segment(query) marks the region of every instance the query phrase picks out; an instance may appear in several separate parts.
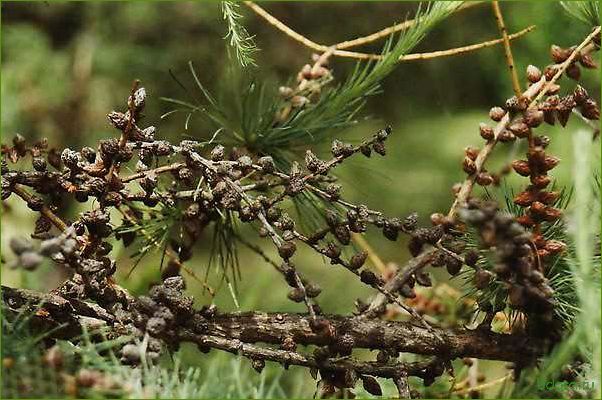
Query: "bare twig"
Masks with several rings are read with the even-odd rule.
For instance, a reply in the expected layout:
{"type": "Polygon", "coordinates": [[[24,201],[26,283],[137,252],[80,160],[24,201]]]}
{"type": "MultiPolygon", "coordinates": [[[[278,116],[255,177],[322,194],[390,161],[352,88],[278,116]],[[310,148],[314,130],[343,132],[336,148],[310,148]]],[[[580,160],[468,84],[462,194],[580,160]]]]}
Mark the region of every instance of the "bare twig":
{"type": "MultiPolygon", "coordinates": [[[[423,252],[419,255],[409,260],[405,266],[390,280],[385,285],[385,289],[389,292],[396,292],[405,284],[406,284],[413,274],[420,269],[426,266],[431,261],[437,250],[435,249],[431,249],[423,252]]],[[[387,296],[379,293],[374,298],[366,311],[366,315],[373,315],[375,311],[382,307],[383,305],[387,304],[388,300],[387,296]]]]}
{"type": "MultiPolygon", "coordinates": [[[[376,41],[380,39],[389,37],[394,33],[408,29],[416,23],[416,19],[410,19],[373,33],[369,35],[346,41],[340,42],[333,46],[337,49],[344,49],[359,46],[376,41]]],[[[455,12],[473,7],[482,3],[483,2],[477,1],[472,2],[464,2],[455,12]]]]}
{"type": "Polygon", "coordinates": [[[498,28],[502,36],[503,40],[505,54],[507,65],[510,71],[512,82],[513,89],[515,94],[518,98],[522,92],[517,74],[511,49],[510,42],[508,34],[501,11],[500,6],[498,1],[493,1],[492,6],[498,28]]]}
{"type": "MultiPolygon", "coordinates": [[[[383,55],[342,50],[336,45],[329,46],[320,44],[313,41],[292,29],[258,5],[250,1],[246,1],[245,4],[260,16],[273,26],[281,31],[291,38],[312,50],[319,52],[324,52],[331,51],[334,56],[364,60],[377,60],[382,59],[383,55]]],[[[451,49],[425,53],[406,54],[398,58],[400,62],[407,61],[420,60],[457,55],[493,46],[503,42],[503,39],[499,39],[451,49]]],[[[514,34],[508,36],[509,41],[515,39],[533,30],[534,25],[514,34]]],[[[343,48],[348,48],[352,46],[346,46],[343,48]]]]}

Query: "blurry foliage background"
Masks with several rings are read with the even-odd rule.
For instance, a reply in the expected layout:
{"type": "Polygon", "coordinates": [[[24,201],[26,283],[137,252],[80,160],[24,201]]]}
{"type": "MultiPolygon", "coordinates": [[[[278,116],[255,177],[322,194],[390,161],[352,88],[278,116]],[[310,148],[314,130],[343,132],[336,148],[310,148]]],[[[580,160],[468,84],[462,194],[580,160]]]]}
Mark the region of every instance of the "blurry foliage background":
{"type": "MultiPolygon", "coordinates": [[[[47,137],[50,143],[60,147],[94,145],[98,139],[117,134],[107,125],[106,112],[122,107],[133,79],[140,79],[150,95],[147,102],[146,123],[158,126],[158,136],[177,140],[189,135],[196,139],[209,138],[215,130],[197,117],[186,132],[183,116],[159,117],[174,107],[158,98],[163,97],[182,98],[186,96],[170,76],[169,70],[190,83],[187,61],[193,61],[202,83],[215,93],[225,77],[225,66],[230,63],[224,37],[227,31],[217,2],[2,2],[2,103],[1,126],[4,143],[19,132],[29,139],[47,137]]],[[[401,64],[383,83],[383,93],[370,99],[363,115],[374,118],[336,135],[343,140],[356,140],[387,124],[394,127],[385,158],[356,159],[338,170],[346,198],[385,211],[388,215],[403,216],[416,210],[424,223],[432,212],[446,212],[452,201],[450,186],[464,177],[460,167],[464,146],[482,146],[477,123],[487,121],[488,110],[513,94],[501,45],[460,56],[401,64]]],[[[273,14],[318,43],[330,44],[368,34],[412,16],[417,3],[379,2],[274,2],[261,4],[273,14]]],[[[543,67],[549,63],[549,46],[554,43],[566,48],[579,42],[588,32],[568,16],[557,2],[502,2],[502,9],[510,34],[535,23],[537,30],[511,43],[522,84],[527,64],[543,67]]],[[[274,89],[293,80],[300,67],[310,61],[311,52],[270,26],[242,5],[243,22],[261,50],[256,56],[258,67],[250,70],[260,80],[272,81],[274,89]]],[[[286,301],[286,288],[274,271],[255,256],[241,249],[242,281],[239,287],[239,300],[243,309],[303,311],[303,306],[286,301]]],[[[440,50],[497,38],[498,33],[489,3],[458,12],[438,27],[415,51],[440,50]]],[[[313,255],[304,253],[296,264],[325,288],[320,302],[328,313],[351,312],[353,299],[371,294],[359,282],[313,255]]],[[[561,166],[553,171],[560,185],[570,185],[572,158],[571,133],[585,125],[573,116],[566,129],[540,128],[552,137],[550,152],[562,158],[561,166]]],[[[13,198],[5,204],[2,220],[2,255],[10,261],[6,245],[11,236],[28,235],[36,216],[13,198]]],[[[32,275],[3,269],[2,283],[39,289],[54,288],[63,277],[49,264],[32,275]]],[[[159,276],[158,254],[145,258],[130,279],[119,282],[139,294],[159,276]]],[[[408,256],[403,242],[391,243],[374,231],[367,237],[384,260],[402,263],[408,256]]],[[[307,380],[310,374],[285,374],[281,383],[289,394],[311,397],[313,385],[303,386],[300,376],[307,380]]],[[[599,71],[583,71],[584,86],[593,94],[600,93],[599,71]]],[[[348,59],[333,59],[334,77],[342,80],[356,63],[348,59]]],[[[190,263],[200,275],[205,270],[209,237],[190,263]]],[[[501,145],[489,168],[510,160],[511,146],[501,145]]],[[[132,267],[128,256],[133,250],[116,247],[121,272],[132,267]]],[[[227,290],[222,290],[216,303],[222,308],[235,309],[227,290]]],[[[198,354],[186,352],[185,361],[197,363],[198,354]]],[[[382,42],[360,49],[378,52],[382,42]]],[[[192,294],[201,291],[193,280],[188,283],[192,294]]],[[[524,185],[526,180],[512,179],[513,184],[524,185]]],[[[564,90],[572,90],[573,82],[565,84],[564,90]]]]}

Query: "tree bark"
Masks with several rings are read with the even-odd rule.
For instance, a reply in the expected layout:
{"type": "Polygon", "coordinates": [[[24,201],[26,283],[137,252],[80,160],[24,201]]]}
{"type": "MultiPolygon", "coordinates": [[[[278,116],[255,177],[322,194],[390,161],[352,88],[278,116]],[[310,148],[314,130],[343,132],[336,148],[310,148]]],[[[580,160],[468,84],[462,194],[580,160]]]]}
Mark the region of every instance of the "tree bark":
{"type": "MultiPolygon", "coordinates": [[[[449,329],[434,328],[434,332],[407,322],[372,319],[361,316],[339,316],[329,315],[320,317],[321,323],[329,328],[329,334],[312,330],[312,319],[307,315],[291,313],[265,313],[259,312],[219,313],[209,318],[201,312],[197,312],[185,322],[181,330],[173,330],[173,340],[192,342],[218,348],[223,348],[222,339],[243,344],[263,343],[280,345],[285,338],[292,338],[297,345],[337,345],[342,337],[354,344],[352,348],[377,349],[394,349],[398,351],[446,359],[461,357],[508,361],[524,360],[538,356],[544,349],[535,339],[519,334],[501,334],[483,330],[449,329]],[[437,333],[443,340],[437,339],[437,333]]],[[[99,325],[113,325],[116,318],[98,305],[75,299],[67,299],[55,294],[46,294],[24,289],[16,289],[2,286],[2,296],[5,306],[12,312],[30,312],[38,323],[43,323],[44,327],[65,326],[52,334],[63,337],[76,336],[81,330],[81,325],[93,321],[99,325]]]]}

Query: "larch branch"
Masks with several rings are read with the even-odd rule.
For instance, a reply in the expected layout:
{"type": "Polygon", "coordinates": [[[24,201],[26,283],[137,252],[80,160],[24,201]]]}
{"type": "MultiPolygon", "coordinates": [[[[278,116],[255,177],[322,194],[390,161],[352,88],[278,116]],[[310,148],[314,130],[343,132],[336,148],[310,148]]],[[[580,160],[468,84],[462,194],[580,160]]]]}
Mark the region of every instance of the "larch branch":
{"type": "Polygon", "coordinates": [[[512,84],[515,95],[518,99],[522,92],[520,84],[514,63],[510,42],[509,36],[504,21],[500,6],[498,1],[493,1],[492,6],[498,28],[501,34],[503,39],[504,49],[507,65],[511,74],[512,84]]]}

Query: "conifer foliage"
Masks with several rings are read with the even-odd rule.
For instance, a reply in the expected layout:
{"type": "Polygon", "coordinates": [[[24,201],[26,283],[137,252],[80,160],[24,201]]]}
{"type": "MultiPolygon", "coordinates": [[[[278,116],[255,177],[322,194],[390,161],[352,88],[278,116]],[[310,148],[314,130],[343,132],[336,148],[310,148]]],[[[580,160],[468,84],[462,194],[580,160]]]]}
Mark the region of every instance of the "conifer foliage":
{"type": "MultiPolygon", "coordinates": [[[[344,129],[355,122],[367,98],[378,94],[381,82],[437,24],[464,6],[461,2],[437,2],[423,6],[401,34],[391,33],[380,55],[351,52],[344,46],[324,46],[308,41],[252,2],[246,2],[249,9],[317,52],[290,84],[272,93],[252,82],[232,110],[205,89],[191,63],[189,68],[201,101],[165,99],[187,113],[186,125],[194,114],[202,114],[215,123],[217,132],[210,141],[168,141],[152,123],[155,117],[144,113],[148,93],[138,80],[124,94],[124,103],[106,115],[113,130],[103,140],[75,150],[42,140],[32,143],[20,134],[2,146],[2,201],[19,197],[38,218],[29,238],[11,237],[10,247],[17,259],[11,267],[34,270],[47,259],[69,268],[70,277],[49,294],[3,286],[3,331],[15,332],[25,315],[29,328],[44,332],[43,342],[65,339],[84,349],[104,345],[92,358],[111,358],[115,368],[67,370],[62,361],[68,352],[59,346],[43,348],[39,358],[56,372],[56,379],[75,396],[92,387],[106,395],[129,392],[117,379],[125,368],[153,377],[152,366],[183,343],[194,343],[203,353],[213,349],[240,355],[259,373],[267,363],[305,367],[316,381],[317,396],[352,396],[360,387],[373,396],[383,395],[382,382],[392,381],[400,397],[480,395],[480,385],[439,389],[435,383],[444,373],[453,377],[455,359],[463,359],[471,372],[479,359],[511,362],[513,384],[505,395],[545,396],[534,382],[561,374],[571,380],[588,379],[588,370],[601,371],[591,355],[593,341],[566,348],[568,342],[593,337],[587,333],[584,313],[592,309],[588,299],[600,289],[585,282],[599,272],[599,254],[592,249],[599,237],[593,232],[574,235],[567,215],[568,189],[553,186],[551,172],[562,164],[547,148],[554,139],[543,134],[545,124],[565,126],[569,118],[580,118],[596,128],[599,120],[599,103],[577,82],[583,73],[596,68],[601,26],[591,21],[597,6],[564,4],[569,12],[592,29],[581,42],[567,48],[551,45],[551,65],[525,69],[526,87],[489,111],[489,122],[474,128],[484,142],[481,148],[467,147],[460,166],[467,178],[453,188],[456,199],[448,212],[433,212],[429,226],[420,226],[416,214],[392,215],[347,200],[336,175],[337,167],[353,158],[369,164],[372,158],[387,156],[387,142],[396,129],[387,125],[354,144],[346,142],[344,129]],[[290,301],[304,305],[304,313],[224,312],[211,303],[196,305],[185,286],[200,285],[212,295],[216,292],[190,260],[201,241],[214,238],[210,263],[219,262],[221,277],[233,288],[241,278],[253,284],[238,260],[237,247],[244,246],[257,253],[256,262],[278,271],[290,301]],[[321,256],[326,268],[339,268],[373,290],[373,298],[357,300],[352,293],[342,293],[356,308],[350,315],[330,315],[320,306],[321,283],[305,276],[301,247],[321,256]],[[162,281],[140,296],[131,295],[115,277],[117,265],[112,253],[116,242],[136,250],[137,266],[150,248],[163,249],[162,281]],[[430,271],[443,267],[447,275],[465,277],[466,292],[457,296],[457,304],[467,301],[470,317],[456,325],[436,298],[424,300],[424,289],[434,286],[430,271]],[[368,231],[378,232],[391,241],[405,240],[412,257],[404,267],[375,272],[366,260],[375,256],[362,237],[368,231]],[[525,143],[526,152],[498,173],[487,169],[486,162],[493,151],[505,151],[504,143],[525,143]],[[516,173],[527,182],[517,194],[494,198],[488,188],[504,186],[506,175],[516,173]],[[346,79],[336,80],[331,67],[337,56],[363,59],[346,79]],[[67,200],[89,204],[88,211],[70,217],[61,211],[67,200]],[[273,252],[258,246],[239,229],[247,223],[273,252]],[[329,157],[318,158],[316,147],[327,141],[331,147],[329,157]],[[505,316],[508,326],[501,330],[495,321],[505,316]]],[[[255,68],[256,41],[242,24],[242,5],[224,1],[222,10],[234,63],[244,68],[255,68]]],[[[499,44],[506,46],[507,61],[512,67],[510,39],[503,27],[499,44]]],[[[15,355],[6,354],[3,344],[3,369],[15,368],[15,355]]],[[[27,382],[10,375],[17,392],[27,393],[27,382]]],[[[576,193],[583,205],[596,196],[576,193]]],[[[159,374],[157,380],[170,387],[174,382],[159,374]]],[[[200,396],[193,389],[183,395],[200,396]]],[[[600,212],[592,200],[592,213],[600,212]]],[[[599,178],[594,191],[599,195],[599,178]]]]}

